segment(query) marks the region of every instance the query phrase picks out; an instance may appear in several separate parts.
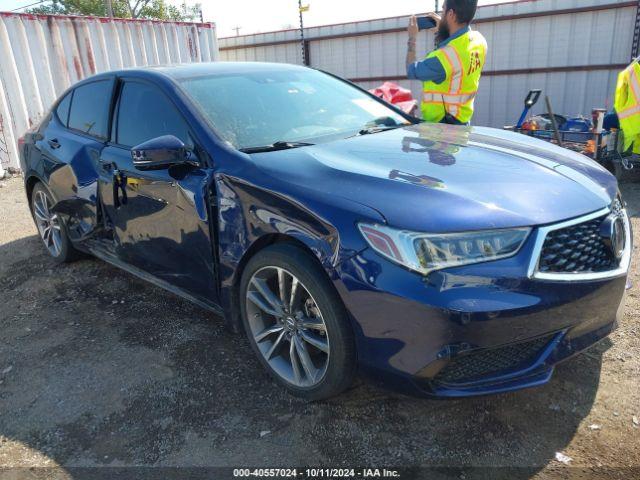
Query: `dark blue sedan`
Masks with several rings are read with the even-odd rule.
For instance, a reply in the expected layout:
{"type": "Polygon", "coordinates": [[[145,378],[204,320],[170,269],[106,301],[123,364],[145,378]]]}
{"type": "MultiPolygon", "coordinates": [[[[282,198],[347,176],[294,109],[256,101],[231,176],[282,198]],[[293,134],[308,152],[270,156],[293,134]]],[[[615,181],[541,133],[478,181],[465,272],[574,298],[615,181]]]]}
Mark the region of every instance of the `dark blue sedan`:
{"type": "Polygon", "coordinates": [[[62,95],[42,124],[20,140],[21,159],[31,211],[45,246],[54,259],[63,263],[87,252],[222,315],[233,329],[244,329],[255,352],[266,371],[290,392],[311,400],[336,395],[350,385],[358,369],[406,391],[448,397],[500,392],[547,383],[556,363],[594,344],[612,331],[621,313],[632,246],[629,220],[613,176],[584,156],[520,135],[487,128],[422,123],[349,83],[325,73],[289,65],[249,63],[218,63],[131,70],[102,74],[80,82],[62,95]]]}

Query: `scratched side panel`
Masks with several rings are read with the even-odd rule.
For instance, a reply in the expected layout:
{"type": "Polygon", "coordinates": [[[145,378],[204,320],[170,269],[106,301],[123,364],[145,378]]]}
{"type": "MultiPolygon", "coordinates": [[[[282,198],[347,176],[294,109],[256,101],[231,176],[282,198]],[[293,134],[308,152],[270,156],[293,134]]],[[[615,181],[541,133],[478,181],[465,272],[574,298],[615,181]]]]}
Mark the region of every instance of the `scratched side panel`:
{"type": "Polygon", "coordinates": [[[271,235],[280,235],[297,240],[316,256],[329,276],[335,281],[335,270],[342,261],[351,257],[367,246],[361,236],[356,234],[353,227],[356,221],[384,222],[379,213],[363,205],[338,197],[327,197],[292,185],[286,184],[256,168],[252,162],[240,157],[227,158],[222,152],[217,152],[217,159],[221,166],[215,177],[215,190],[218,198],[217,211],[219,274],[221,288],[220,295],[220,304],[226,312],[235,312],[233,289],[239,278],[239,266],[252,247],[271,235]]]}
{"type": "MultiPolygon", "coordinates": [[[[5,105],[0,124],[0,143],[14,142],[44,118],[55,100],[71,85],[91,75],[121,68],[161,64],[208,61],[217,58],[215,26],[209,23],[202,24],[64,16],[53,16],[0,12],[0,83],[5,105]]],[[[15,148],[0,148],[0,167],[18,167],[19,161],[15,148]]]]}
{"type": "Polygon", "coordinates": [[[49,115],[38,132],[28,134],[27,149],[22,167],[27,175],[34,175],[45,182],[54,199],[53,210],[63,217],[68,228],[70,238],[75,241],[81,241],[95,231],[97,224],[97,182],[100,165],[99,158],[103,144],[90,138],[77,135],[64,128],[53,116],[49,115]],[[56,138],[60,146],[53,149],[47,140],[56,138]]]}

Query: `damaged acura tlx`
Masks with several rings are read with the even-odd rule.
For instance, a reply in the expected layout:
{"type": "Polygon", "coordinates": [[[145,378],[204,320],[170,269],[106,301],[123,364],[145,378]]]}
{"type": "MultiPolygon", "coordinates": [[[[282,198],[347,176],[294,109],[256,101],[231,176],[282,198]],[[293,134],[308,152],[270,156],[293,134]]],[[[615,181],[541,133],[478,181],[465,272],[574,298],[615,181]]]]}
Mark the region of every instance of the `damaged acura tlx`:
{"type": "Polygon", "coordinates": [[[91,254],[222,315],[233,328],[244,329],[259,361],[277,382],[295,394],[311,400],[329,397],[349,387],[358,368],[404,391],[447,397],[494,393],[542,384],[550,380],[555,364],[594,344],[612,331],[621,312],[632,246],[629,220],[614,177],[588,158],[528,137],[495,129],[422,123],[346,81],[312,69],[288,65],[252,63],[216,63],[128,70],[97,75],[79,82],[61,96],[43,122],[20,141],[20,153],[31,210],[46,249],[59,262],[71,260],[80,252],[91,254]]]}

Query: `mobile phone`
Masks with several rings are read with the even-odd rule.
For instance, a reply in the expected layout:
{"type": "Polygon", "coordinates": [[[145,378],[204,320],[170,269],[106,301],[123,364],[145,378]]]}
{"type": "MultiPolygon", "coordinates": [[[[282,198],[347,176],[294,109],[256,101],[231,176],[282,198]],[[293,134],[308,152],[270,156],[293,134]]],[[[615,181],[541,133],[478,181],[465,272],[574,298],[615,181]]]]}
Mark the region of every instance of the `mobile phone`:
{"type": "Polygon", "coordinates": [[[417,19],[417,23],[419,30],[425,30],[430,29],[436,27],[436,21],[430,17],[424,16],[422,17],[418,17],[417,19]]]}

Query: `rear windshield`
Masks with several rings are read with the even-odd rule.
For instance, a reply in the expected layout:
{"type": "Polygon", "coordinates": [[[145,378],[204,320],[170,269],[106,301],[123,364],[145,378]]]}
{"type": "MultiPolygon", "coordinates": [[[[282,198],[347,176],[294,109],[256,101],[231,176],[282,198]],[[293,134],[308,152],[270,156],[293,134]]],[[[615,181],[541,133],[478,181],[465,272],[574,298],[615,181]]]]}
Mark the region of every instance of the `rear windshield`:
{"type": "Polygon", "coordinates": [[[315,142],[353,135],[376,119],[385,118],[385,124],[407,124],[407,120],[384,104],[349,84],[317,71],[309,69],[220,75],[182,79],[181,85],[207,118],[216,132],[233,147],[239,149],[266,145],[281,141],[315,142]]]}

